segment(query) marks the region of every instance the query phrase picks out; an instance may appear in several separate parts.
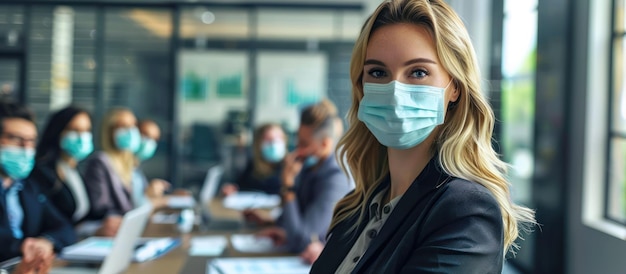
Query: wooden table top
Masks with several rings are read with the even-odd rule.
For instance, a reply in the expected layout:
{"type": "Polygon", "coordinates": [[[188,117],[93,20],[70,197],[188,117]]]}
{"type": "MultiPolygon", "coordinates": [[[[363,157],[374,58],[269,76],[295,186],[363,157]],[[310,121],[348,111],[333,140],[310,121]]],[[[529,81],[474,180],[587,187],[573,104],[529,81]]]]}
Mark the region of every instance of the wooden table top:
{"type": "MultiPolygon", "coordinates": [[[[172,224],[148,224],[144,233],[144,237],[180,237],[182,241],[180,246],[155,260],[141,263],[132,263],[125,273],[132,274],[153,274],[164,273],[205,274],[207,263],[212,257],[194,256],[189,256],[188,253],[191,238],[197,236],[221,235],[228,236],[238,233],[253,233],[259,230],[257,229],[242,227],[236,230],[216,230],[200,231],[196,225],[191,233],[182,235],[176,230],[176,226],[172,224]]],[[[214,199],[211,203],[209,208],[213,218],[217,219],[243,222],[242,214],[238,211],[222,207],[222,199],[214,199]]],[[[229,240],[227,246],[224,252],[220,257],[264,256],[265,255],[245,254],[239,253],[233,249],[229,240]]],[[[276,255],[284,256],[288,254],[273,254],[276,255]]]]}

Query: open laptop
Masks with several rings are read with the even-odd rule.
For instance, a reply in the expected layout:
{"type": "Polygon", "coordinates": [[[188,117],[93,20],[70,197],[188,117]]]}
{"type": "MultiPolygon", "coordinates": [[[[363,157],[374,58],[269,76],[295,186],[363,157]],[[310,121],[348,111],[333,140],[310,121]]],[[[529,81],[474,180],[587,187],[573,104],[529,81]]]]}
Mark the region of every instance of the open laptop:
{"type": "MultiPolygon", "coordinates": [[[[207,173],[206,175],[198,197],[201,206],[207,205],[216,194],[219,187],[220,182],[223,172],[223,167],[219,164],[208,169],[207,173]]],[[[167,208],[178,209],[194,208],[196,205],[196,200],[191,196],[173,196],[169,198],[167,208]]]]}
{"type": "MultiPolygon", "coordinates": [[[[98,270],[95,268],[77,267],[69,266],[67,267],[55,268],[49,273],[58,274],[72,274],[76,273],[87,274],[117,274],[123,272],[128,267],[131,262],[135,248],[135,245],[142,234],[152,210],[151,203],[147,203],[126,213],[123,218],[122,222],[117,234],[114,238],[111,246],[98,270]]],[[[89,241],[89,238],[74,245],[65,248],[59,257],[70,262],[94,262],[99,257],[102,261],[102,257],[97,254],[98,246],[91,246],[95,253],[90,254],[81,249],[83,241],[89,241]]]]}
{"type": "Polygon", "coordinates": [[[217,194],[222,176],[225,169],[220,165],[216,165],[208,169],[204,182],[199,194],[199,199],[202,207],[206,207],[210,202],[217,194]]]}
{"type": "Polygon", "coordinates": [[[211,216],[209,206],[213,198],[217,196],[220,184],[220,181],[223,175],[224,169],[220,164],[212,167],[208,170],[202,187],[197,198],[199,199],[200,227],[203,230],[235,230],[240,229],[243,223],[237,220],[232,220],[218,219],[211,216]]]}

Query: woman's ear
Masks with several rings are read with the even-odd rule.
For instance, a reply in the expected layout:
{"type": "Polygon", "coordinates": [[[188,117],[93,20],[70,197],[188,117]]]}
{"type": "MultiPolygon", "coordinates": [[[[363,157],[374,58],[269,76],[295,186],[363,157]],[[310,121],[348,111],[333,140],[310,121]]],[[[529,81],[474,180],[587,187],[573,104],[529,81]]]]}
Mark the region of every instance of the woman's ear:
{"type": "Polygon", "coordinates": [[[333,141],[331,137],[326,137],[322,139],[322,145],[324,149],[325,150],[332,149],[333,145],[333,141]]]}
{"type": "Polygon", "coordinates": [[[456,85],[456,84],[453,80],[452,86],[453,90],[451,91],[450,98],[450,102],[452,103],[457,101],[460,95],[460,92],[456,85]]]}

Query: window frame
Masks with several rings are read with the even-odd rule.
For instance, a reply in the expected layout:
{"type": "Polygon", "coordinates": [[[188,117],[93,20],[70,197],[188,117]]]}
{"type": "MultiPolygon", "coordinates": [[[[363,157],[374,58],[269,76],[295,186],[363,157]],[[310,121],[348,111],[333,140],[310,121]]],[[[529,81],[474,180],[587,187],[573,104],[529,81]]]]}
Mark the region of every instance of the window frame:
{"type": "MultiPolygon", "coordinates": [[[[611,0],[610,39],[610,47],[608,65],[610,72],[608,75],[608,94],[606,103],[607,107],[606,132],[606,140],[604,157],[606,162],[603,180],[605,184],[604,191],[604,218],[611,221],[626,227],[626,212],[622,212],[621,220],[611,212],[611,206],[614,202],[611,193],[615,183],[620,184],[625,183],[613,182],[611,175],[613,171],[613,155],[617,147],[613,145],[615,140],[622,140],[626,141],[626,134],[620,132],[614,127],[617,119],[615,109],[621,102],[615,103],[617,92],[616,90],[617,86],[616,80],[619,77],[616,73],[624,74],[626,67],[625,57],[626,49],[626,23],[624,19],[624,11],[626,11],[626,0],[611,0]],[[616,60],[616,52],[618,47],[621,47],[621,60],[616,60]],[[621,10],[622,14],[621,18],[616,15],[621,10]],[[617,6],[621,3],[621,9],[617,6]],[[619,18],[622,22],[618,23],[619,18]],[[618,28],[624,28],[620,31],[618,28]]],[[[626,88],[626,81],[621,80],[621,89],[626,88]]],[[[621,201],[622,207],[626,207],[624,204],[626,201],[621,201]]]]}

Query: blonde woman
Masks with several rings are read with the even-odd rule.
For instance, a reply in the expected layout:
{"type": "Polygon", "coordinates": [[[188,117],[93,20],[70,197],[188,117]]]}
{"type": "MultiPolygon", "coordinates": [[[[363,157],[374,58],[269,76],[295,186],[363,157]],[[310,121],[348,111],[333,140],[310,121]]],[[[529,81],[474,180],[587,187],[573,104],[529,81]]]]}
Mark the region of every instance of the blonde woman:
{"type": "MultiPolygon", "coordinates": [[[[133,195],[137,188],[133,186],[133,172],[137,161],[134,154],[139,148],[141,141],[141,136],[137,127],[137,120],[135,116],[129,109],[117,108],[110,111],[105,117],[102,124],[100,139],[102,151],[96,152],[86,161],[85,176],[88,180],[85,184],[91,205],[91,210],[90,214],[92,218],[104,220],[103,225],[95,234],[105,236],[115,236],[123,215],[134,208],[133,195]]],[[[136,184],[138,180],[134,180],[136,184]]]]}
{"type": "Polygon", "coordinates": [[[480,77],[474,51],[468,34],[460,18],[447,4],[440,0],[387,0],[380,5],[366,22],[354,48],[351,65],[353,103],[348,116],[350,127],[339,143],[339,157],[345,156],[357,187],[336,205],[325,248],[311,269],[313,273],[501,273],[504,256],[518,238],[518,229],[534,223],[534,214],[532,210],[516,205],[511,201],[508,184],[504,174],[506,167],[493,150],[491,144],[494,116],[480,89],[480,77]]]}

